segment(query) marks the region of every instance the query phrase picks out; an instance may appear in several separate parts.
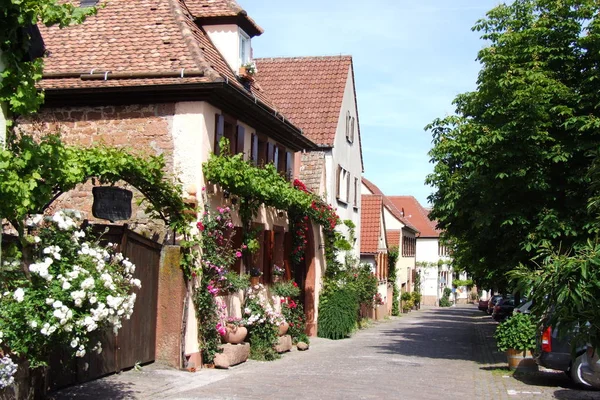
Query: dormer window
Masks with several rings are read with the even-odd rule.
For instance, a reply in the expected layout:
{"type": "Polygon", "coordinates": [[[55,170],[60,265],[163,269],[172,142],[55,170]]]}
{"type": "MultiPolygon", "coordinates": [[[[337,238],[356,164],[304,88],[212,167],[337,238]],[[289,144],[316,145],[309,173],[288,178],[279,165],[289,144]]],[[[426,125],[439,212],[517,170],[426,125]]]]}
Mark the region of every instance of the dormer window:
{"type": "Polygon", "coordinates": [[[252,58],[251,51],[251,45],[250,38],[245,32],[240,29],[239,32],[239,56],[240,66],[246,64],[250,63],[252,58]]]}

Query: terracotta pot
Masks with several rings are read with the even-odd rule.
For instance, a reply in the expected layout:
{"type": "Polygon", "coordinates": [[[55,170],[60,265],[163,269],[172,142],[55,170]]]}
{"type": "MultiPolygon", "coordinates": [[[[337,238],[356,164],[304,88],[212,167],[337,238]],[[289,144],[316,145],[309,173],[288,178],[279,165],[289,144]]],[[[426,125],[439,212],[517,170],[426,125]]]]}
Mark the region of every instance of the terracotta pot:
{"type": "Polygon", "coordinates": [[[284,324],[279,325],[279,336],[282,336],[286,334],[289,328],[289,324],[286,322],[282,323],[284,324]]]}
{"type": "Polygon", "coordinates": [[[221,338],[225,343],[236,344],[242,343],[246,337],[248,332],[246,327],[241,326],[237,327],[233,325],[228,325],[226,328],[226,334],[221,338]]]}
{"type": "Polygon", "coordinates": [[[250,279],[251,286],[254,286],[259,284],[259,281],[260,277],[256,276],[251,276],[250,279]]]}

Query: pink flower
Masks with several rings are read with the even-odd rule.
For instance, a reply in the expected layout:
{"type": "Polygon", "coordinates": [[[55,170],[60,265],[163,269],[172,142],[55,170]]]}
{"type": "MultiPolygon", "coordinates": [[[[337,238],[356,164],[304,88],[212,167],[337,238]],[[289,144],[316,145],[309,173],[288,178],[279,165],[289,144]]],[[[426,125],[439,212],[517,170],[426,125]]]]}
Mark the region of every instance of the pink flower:
{"type": "Polygon", "coordinates": [[[203,192],[207,191],[206,190],[206,187],[203,186],[201,190],[203,192]]]}
{"type": "Polygon", "coordinates": [[[240,258],[242,255],[243,254],[239,251],[235,251],[237,252],[235,254],[237,258],[240,258]]]}
{"type": "Polygon", "coordinates": [[[202,222],[198,222],[197,224],[197,228],[201,231],[204,231],[205,229],[204,224],[203,226],[202,222]]]}

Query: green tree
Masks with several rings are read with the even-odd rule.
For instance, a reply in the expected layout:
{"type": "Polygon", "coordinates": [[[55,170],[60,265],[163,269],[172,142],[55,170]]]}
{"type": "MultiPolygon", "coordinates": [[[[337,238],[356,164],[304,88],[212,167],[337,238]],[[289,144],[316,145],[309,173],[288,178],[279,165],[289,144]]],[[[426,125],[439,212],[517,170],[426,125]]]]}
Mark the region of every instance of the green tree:
{"type": "Polygon", "coordinates": [[[433,205],[432,215],[454,244],[454,264],[471,274],[479,284],[506,282],[504,273],[522,263],[527,264],[541,243],[548,241],[566,248],[593,235],[593,218],[585,209],[591,192],[587,173],[600,143],[600,96],[596,82],[600,77],[600,38],[599,3],[593,0],[516,0],[510,5],[500,5],[492,10],[472,28],[480,33],[488,45],[477,54],[482,66],[475,91],[458,95],[455,100],[456,115],[436,120],[426,128],[433,133],[433,146],[430,155],[435,168],[425,181],[437,189],[429,198],[433,205]]]}

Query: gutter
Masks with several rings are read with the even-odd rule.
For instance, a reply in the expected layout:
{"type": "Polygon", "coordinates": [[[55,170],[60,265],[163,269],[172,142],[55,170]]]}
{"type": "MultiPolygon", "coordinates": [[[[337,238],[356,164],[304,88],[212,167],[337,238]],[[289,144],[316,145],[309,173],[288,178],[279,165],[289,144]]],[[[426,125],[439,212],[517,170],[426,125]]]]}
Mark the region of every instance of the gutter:
{"type": "Polygon", "coordinates": [[[184,68],[179,71],[166,71],[144,72],[124,72],[98,71],[94,69],[88,72],[55,72],[45,73],[42,75],[42,79],[50,80],[51,79],[80,79],[84,81],[89,80],[137,79],[150,79],[169,78],[204,77],[205,75],[202,71],[196,70],[192,70],[186,71],[184,68]]]}

